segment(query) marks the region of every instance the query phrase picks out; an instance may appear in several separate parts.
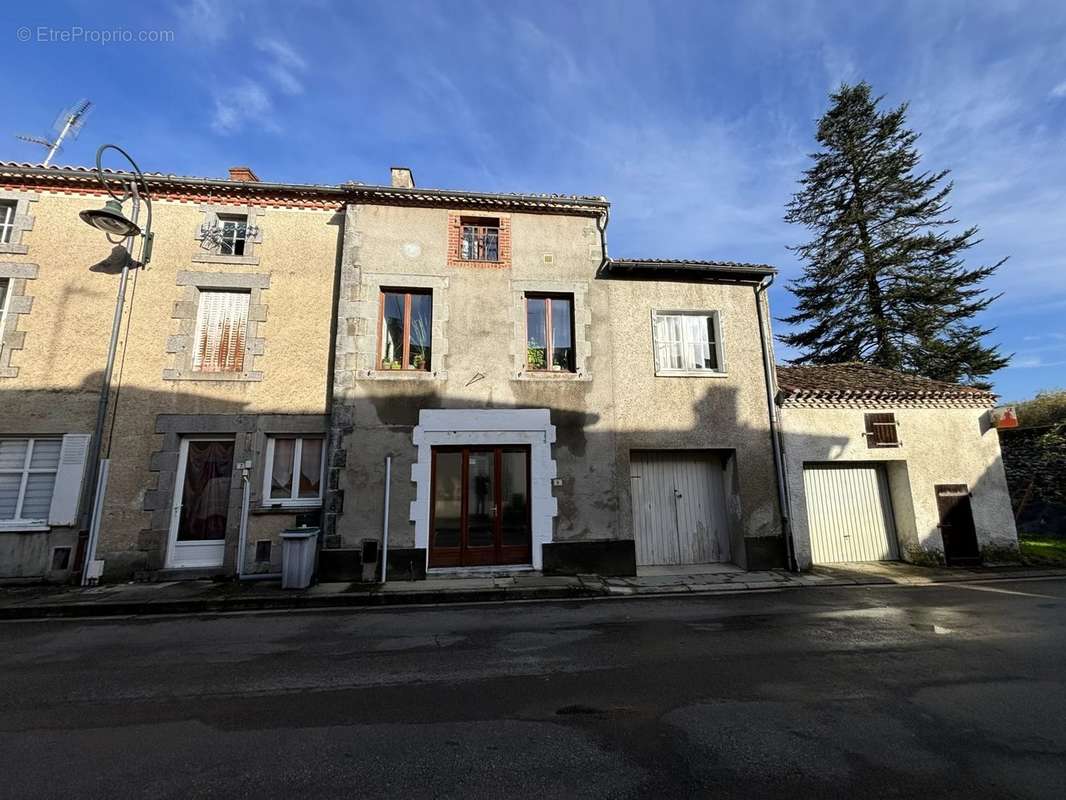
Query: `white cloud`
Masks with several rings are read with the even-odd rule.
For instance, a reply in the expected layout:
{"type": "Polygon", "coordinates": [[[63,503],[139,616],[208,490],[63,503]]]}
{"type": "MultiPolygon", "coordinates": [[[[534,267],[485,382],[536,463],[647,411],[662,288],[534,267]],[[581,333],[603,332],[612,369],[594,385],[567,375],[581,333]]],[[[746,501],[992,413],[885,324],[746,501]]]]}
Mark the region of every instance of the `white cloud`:
{"type": "Polygon", "coordinates": [[[273,104],[269,95],[261,85],[251,80],[246,80],[225,93],[216,89],[214,96],[214,111],[211,126],[216,133],[226,135],[239,132],[249,125],[277,132],[279,127],[273,117],[273,104]]]}
{"type": "Polygon", "coordinates": [[[1053,88],[1050,93],[1052,97],[1059,98],[1066,98],[1066,81],[1062,81],[1053,88]]]}
{"type": "Polygon", "coordinates": [[[277,38],[268,37],[256,40],[256,48],[267,55],[270,61],[266,68],[267,72],[281,91],[287,94],[294,95],[303,93],[304,87],[298,75],[305,73],[308,67],[306,60],[287,43],[277,38]]]}
{"type": "Polygon", "coordinates": [[[175,13],[181,21],[185,30],[201,43],[210,45],[219,43],[227,38],[236,13],[232,3],[218,0],[190,0],[189,2],[175,6],[175,13]]]}

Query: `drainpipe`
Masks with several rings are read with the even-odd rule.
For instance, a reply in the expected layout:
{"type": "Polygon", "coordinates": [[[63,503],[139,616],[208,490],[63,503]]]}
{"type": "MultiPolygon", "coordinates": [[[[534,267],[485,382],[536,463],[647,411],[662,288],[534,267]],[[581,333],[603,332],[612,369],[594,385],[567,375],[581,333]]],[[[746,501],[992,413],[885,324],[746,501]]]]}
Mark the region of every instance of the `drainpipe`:
{"type": "Polygon", "coordinates": [[[764,313],[763,296],[774,280],[772,274],[755,286],[755,295],[768,408],[772,447],[775,466],[783,532],[786,543],[787,561],[790,571],[799,572],[795,556],[792,534],[789,496],[780,440],[779,418],[775,395],[775,373],[767,336],[767,323],[764,313]]]}
{"type": "Polygon", "coordinates": [[[383,530],[381,550],[380,556],[381,560],[381,584],[385,584],[387,580],[387,562],[390,502],[391,476],[391,455],[387,455],[385,461],[385,486],[384,499],[383,530]]]}
{"type": "Polygon", "coordinates": [[[602,257],[600,265],[597,271],[597,276],[602,276],[606,270],[610,260],[608,256],[606,228],[609,222],[609,214],[610,210],[608,205],[604,210],[597,218],[597,226],[600,236],[602,252],[602,257]]]}

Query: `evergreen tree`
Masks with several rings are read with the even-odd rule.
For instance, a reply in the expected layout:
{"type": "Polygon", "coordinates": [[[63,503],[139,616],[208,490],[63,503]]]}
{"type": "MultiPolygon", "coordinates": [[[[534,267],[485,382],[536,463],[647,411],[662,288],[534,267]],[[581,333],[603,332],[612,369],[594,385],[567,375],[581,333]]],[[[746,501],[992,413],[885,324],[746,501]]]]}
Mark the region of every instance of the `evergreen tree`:
{"type": "Polygon", "coordinates": [[[822,364],[859,361],[940,380],[985,385],[982,379],[1008,363],[996,346],[985,346],[982,339],[993,330],[973,324],[973,318],[995,299],[980,286],[1006,259],[990,266],[967,270],[961,256],[978,242],[976,226],[952,233],[958,221],[949,217],[947,172],[918,172],[919,156],[915,146],[918,135],[905,127],[906,104],[884,113],[865,82],[852,86],[845,84],[831,96],[832,106],[818,123],[817,138],[820,147],[787,209],[786,221],[805,225],[815,236],[810,242],[791,248],[805,264],[804,275],[788,285],[798,299],[796,312],[782,321],[802,329],[782,336],[782,341],[802,351],[793,364],[822,364]]]}

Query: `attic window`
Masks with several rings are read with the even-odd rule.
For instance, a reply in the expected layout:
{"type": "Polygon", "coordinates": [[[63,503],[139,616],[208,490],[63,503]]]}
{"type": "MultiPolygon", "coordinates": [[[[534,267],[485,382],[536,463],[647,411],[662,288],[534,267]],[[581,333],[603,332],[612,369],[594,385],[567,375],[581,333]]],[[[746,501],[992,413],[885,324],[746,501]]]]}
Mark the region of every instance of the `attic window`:
{"type": "Polygon", "coordinates": [[[865,434],[869,448],[886,447],[900,447],[901,443],[898,436],[898,424],[893,413],[870,413],[865,415],[865,434]]]}
{"type": "Polygon", "coordinates": [[[246,244],[248,236],[248,215],[219,215],[218,219],[219,227],[219,251],[220,255],[241,256],[245,255],[246,244]]]}
{"type": "Polygon", "coordinates": [[[499,261],[499,242],[500,222],[498,218],[482,217],[469,217],[463,216],[461,222],[460,259],[468,261],[499,261]]]}

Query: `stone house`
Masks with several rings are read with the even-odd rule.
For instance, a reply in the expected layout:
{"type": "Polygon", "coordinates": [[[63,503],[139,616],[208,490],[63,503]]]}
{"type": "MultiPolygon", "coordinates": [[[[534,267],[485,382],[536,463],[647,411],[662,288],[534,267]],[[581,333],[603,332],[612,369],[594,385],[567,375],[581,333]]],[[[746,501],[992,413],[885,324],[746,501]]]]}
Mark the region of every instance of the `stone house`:
{"type": "MultiPolygon", "coordinates": [[[[821,417],[777,394],[766,289],[776,272],[769,266],[728,262],[614,259],[607,251],[609,204],[603,197],[462,192],[419,188],[408,169],[394,167],[389,185],[268,184],[243,167],[224,180],[156,174],[146,176],[155,208],[153,260],[131,280],[103,448],[111,463],[97,555],[107,579],[277,573],[280,531],[300,523],[321,525],[319,576],[340,579],[380,576],[384,560],[391,580],[488,568],[632,574],[639,566],[728,562],[753,570],[812,562],[809,527],[796,486],[808,461],[830,460],[804,426],[849,438],[853,419],[821,417]],[[799,525],[794,555],[788,539],[790,506],[799,525]]],[[[64,580],[80,569],[87,487],[86,452],[98,401],[116,285],[106,240],[76,217],[102,200],[95,176],[84,168],[0,164],[0,220],[0,334],[0,578],[64,580]]],[[[1013,532],[992,494],[987,502],[991,541],[1009,545],[1013,532]]],[[[911,539],[934,551],[924,509],[911,539]]],[[[959,446],[996,460],[985,439],[958,438],[959,446]]],[[[906,547],[885,557],[914,557],[906,547]]]]}

